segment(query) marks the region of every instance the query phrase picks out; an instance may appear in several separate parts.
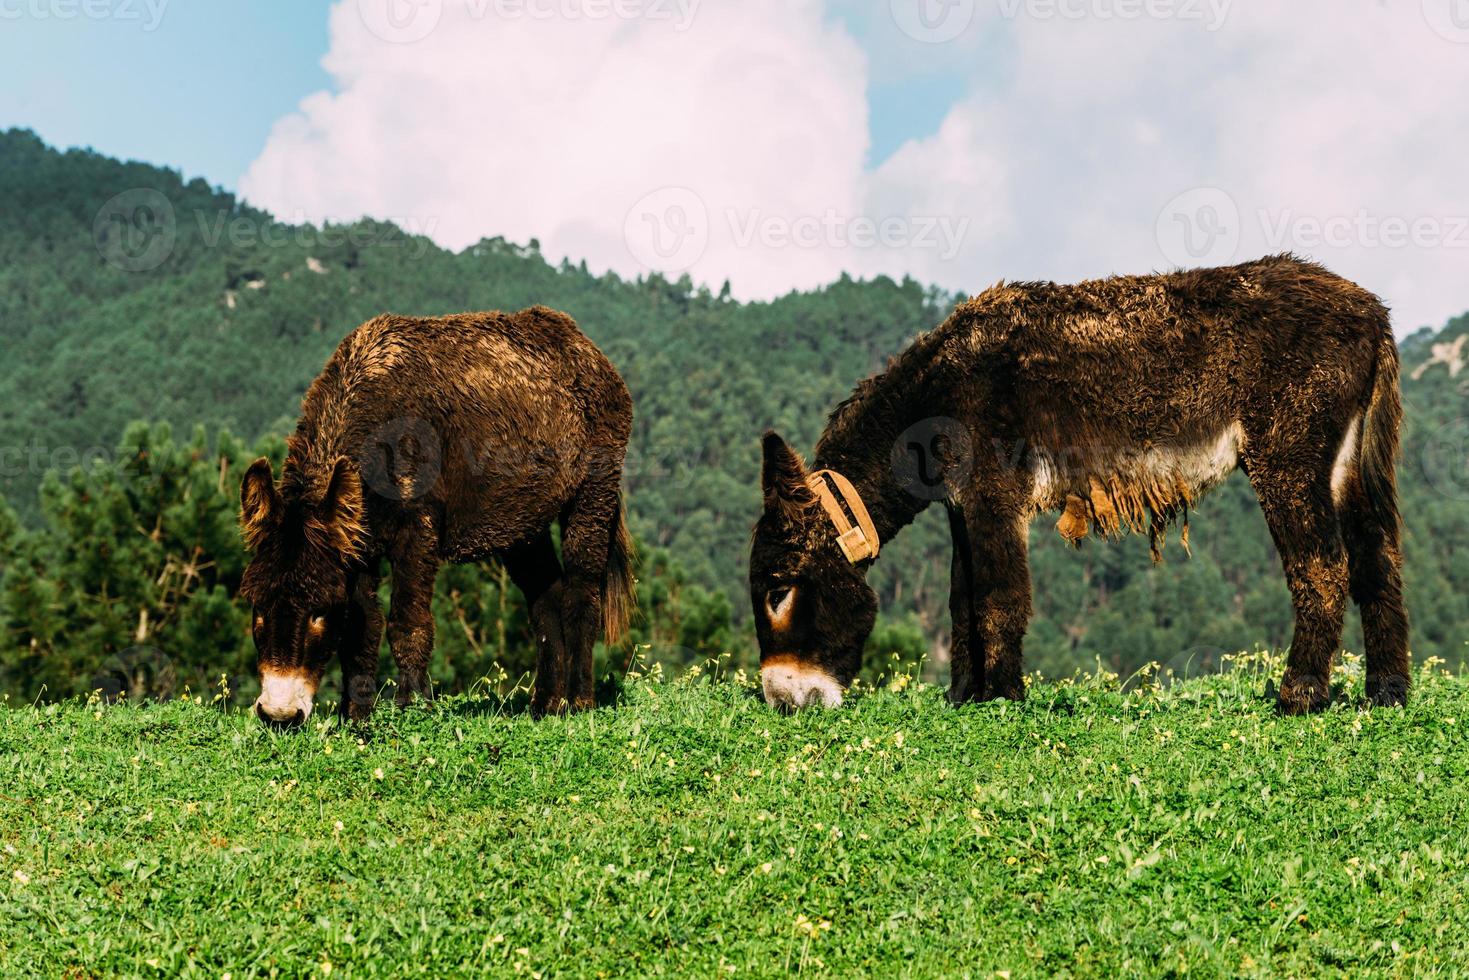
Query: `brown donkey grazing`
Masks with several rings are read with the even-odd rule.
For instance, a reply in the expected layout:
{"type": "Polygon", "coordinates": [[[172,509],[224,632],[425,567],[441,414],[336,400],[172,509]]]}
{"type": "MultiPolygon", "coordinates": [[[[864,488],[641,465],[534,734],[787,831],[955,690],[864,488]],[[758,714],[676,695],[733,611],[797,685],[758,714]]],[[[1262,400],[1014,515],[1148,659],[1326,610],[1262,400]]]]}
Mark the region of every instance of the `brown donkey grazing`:
{"type": "Polygon", "coordinates": [[[1186,549],[1189,505],[1239,466],[1252,483],[1280,555],[1295,610],[1295,628],[1278,702],[1282,712],[1299,713],[1324,708],[1348,593],[1360,608],[1366,644],[1366,690],[1374,705],[1402,705],[1409,690],[1408,626],[1401,596],[1398,512],[1394,468],[1400,418],[1398,358],[1387,311],[1376,297],[1314,264],[1282,255],[1234,267],[1061,285],[1046,283],[1000,284],[958,307],[939,328],[921,337],[833,412],[816,449],[815,472],[774,432],[764,440],[764,510],[753,535],[750,578],[766,700],[781,709],[838,702],[856,673],[877,606],[865,576],[880,547],[934,500],[946,503],[952,536],[952,702],[1024,697],[1021,645],[1032,606],[1026,542],[1029,522],[1038,512],[1061,512],[1057,530],[1075,544],[1093,529],[1104,536],[1146,528],[1157,560],[1170,524],[1180,520],[1186,549]]]}
{"type": "Polygon", "coordinates": [[[440,563],[500,559],[525,597],[539,642],[532,708],[540,714],[593,706],[593,648],[600,630],[614,643],[626,625],[633,601],[630,543],[623,518],[621,475],[632,418],[631,398],[616,370],[565,314],[538,306],[515,314],[479,313],[428,319],[382,316],[363,324],[346,338],[307,392],[278,488],[268,459],[254,462],[243,481],[241,522],[247,544],[254,552],[240,591],[254,606],[253,623],[262,692],[255,709],[264,722],[289,725],[304,722],[330,658],[340,654],[344,685],[343,712],[355,719],[371,713],[377,690],[376,672],[384,620],[377,595],[383,558],[392,566],[389,645],[400,672],[397,703],[431,695],[427,671],[435,637],[431,600],[440,563]],[[558,561],[549,527],[560,521],[563,553],[558,561]]]}

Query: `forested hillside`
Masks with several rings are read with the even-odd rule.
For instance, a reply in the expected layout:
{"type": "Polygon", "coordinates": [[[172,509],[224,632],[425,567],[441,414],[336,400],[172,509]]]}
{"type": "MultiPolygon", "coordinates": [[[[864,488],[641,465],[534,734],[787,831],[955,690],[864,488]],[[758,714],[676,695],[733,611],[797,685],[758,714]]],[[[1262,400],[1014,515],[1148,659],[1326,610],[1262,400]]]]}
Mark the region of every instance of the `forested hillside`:
{"type": "MultiPolygon", "coordinates": [[[[237,457],[259,439],[272,446],[291,429],[300,396],[343,335],[380,311],[423,314],[544,304],[569,311],[622,371],[637,401],[637,420],[627,475],[632,526],[650,558],[647,588],[688,592],[700,640],[682,643],[684,620],[664,631],[673,648],[701,649],[714,638],[742,659],[750,654],[743,580],[748,531],[758,511],[758,436],[772,426],[809,449],[833,404],[919,332],[940,322],[956,298],[911,282],[842,280],[822,290],[754,304],[656,276],[633,281],[545,261],[536,246],[488,238],[456,255],[378,222],[322,228],[281,224],[225,192],[159,168],[49,148],[27,131],[0,133],[0,488],[15,517],[0,512],[0,559],[7,584],[0,596],[0,658],[13,665],[21,650],[37,651],[34,617],[67,608],[76,577],[60,573],[61,552],[109,548],[78,509],[90,505],[98,475],[138,466],[139,428],[119,453],[130,421],[165,422],[203,435],[183,446],[216,481],[190,476],[210,498],[208,521],[227,520],[237,457]],[[37,493],[52,470],[68,476],[37,493]]],[[[1151,660],[1200,670],[1218,666],[1220,653],[1289,640],[1290,610],[1271,544],[1247,484],[1237,478],[1201,504],[1192,523],[1193,559],[1171,547],[1164,566],[1152,568],[1145,538],[1068,551],[1045,520],[1033,529],[1037,614],[1027,647],[1029,664],[1057,674],[1096,659],[1125,672],[1151,660]]],[[[1407,522],[1407,583],[1417,654],[1461,658],[1469,605],[1458,583],[1469,581],[1469,500],[1462,340],[1469,318],[1460,318],[1436,336],[1418,335],[1403,343],[1408,424],[1401,478],[1407,522]]],[[[873,575],[886,611],[884,642],[901,647],[917,629],[941,652],[947,623],[948,531],[936,507],[888,548],[873,575]]],[[[126,649],[139,633],[137,608],[100,620],[86,657],[126,649]]],[[[215,571],[216,602],[230,607],[231,574],[215,571]]],[[[108,533],[125,534],[142,506],[133,495],[129,515],[108,533]]],[[[233,548],[225,528],[215,528],[209,549],[233,548]]],[[[1346,645],[1361,648],[1354,622],[1346,645]]],[[[177,502],[156,500],[159,516],[177,502]]]]}

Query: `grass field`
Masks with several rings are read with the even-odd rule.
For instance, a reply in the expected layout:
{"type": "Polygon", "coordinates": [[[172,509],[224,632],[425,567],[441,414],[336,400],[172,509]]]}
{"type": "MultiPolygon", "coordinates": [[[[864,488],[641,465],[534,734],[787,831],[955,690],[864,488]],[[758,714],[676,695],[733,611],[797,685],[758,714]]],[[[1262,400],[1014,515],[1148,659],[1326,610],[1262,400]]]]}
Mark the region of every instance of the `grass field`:
{"type": "Polygon", "coordinates": [[[1469,682],[1425,668],[1407,710],[1358,711],[1361,666],[1349,663],[1339,705],[1318,718],[1278,719],[1264,696],[1267,664],[1254,659],[1219,677],[1121,692],[1109,677],[1034,686],[1026,703],[949,708],[935,687],[901,680],[834,711],[781,718],[764,707],[750,684],[699,677],[631,680],[617,708],[536,723],[503,701],[466,698],[403,712],[384,707],[363,733],[318,720],[297,735],[268,733],[244,712],[211,706],[209,697],[146,707],[75,703],[0,711],[0,975],[135,976],[600,975],[774,975],[798,969],[820,975],[1454,975],[1469,971],[1469,682]]]}

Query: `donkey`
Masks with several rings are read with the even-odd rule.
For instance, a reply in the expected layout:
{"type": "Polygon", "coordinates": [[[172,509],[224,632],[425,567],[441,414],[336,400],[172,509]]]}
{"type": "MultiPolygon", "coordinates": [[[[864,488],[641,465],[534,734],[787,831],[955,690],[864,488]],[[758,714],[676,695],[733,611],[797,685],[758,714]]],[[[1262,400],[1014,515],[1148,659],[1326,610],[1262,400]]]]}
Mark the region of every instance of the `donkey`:
{"type": "Polygon", "coordinates": [[[371,714],[377,688],[376,673],[384,619],[377,596],[383,558],[391,565],[391,606],[386,633],[400,676],[396,702],[431,696],[427,670],[435,639],[431,601],[439,563],[499,559],[525,597],[538,644],[532,708],[537,714],[593,707],[593,649],[600,628],[613,644],[626,627],[633,601],[631,544],[623,513],[621,475],[632,419],[631,398],[619,374],[570,317],[540,306],[512,314],[491,312],[423,319],[384,315],[367,322],[347,336],[310,388],[277,487],[269,459],[259,459],[247,470],[240,493],[243,536],[253,553],[240,592],[251,603],[262,693],[254,708],[264,722],[288,726],[304,723],[330,658],[339,653],[344,684],[343,713],[356,720],[371,714]],[[550,527],[561,523],[561,558],[555,552],[550,527]]]}
{"type": "Polygon", "coordinates": [[[953,540],[951,594],[953,703],[1023,698],[1022,641],[1031,611],[1026,532],[1038,512],[1059,512],[1058,532],[1077,545],[1093,528],[1104,538],[1147,528],[1157,561],[1169,526],[1180,520],[1186,550],[1188,507],[1237,467],[1247,474],[1269,525],[1293,600],[1295,627],[1277,706],[1287,715],[1317,711],[1328,705],[1330,671],[1349,593],[1360,609],[1365,634],[1368,696],[1377,705],[1403,705],[1409,689],[1408,626],[1401,593],[1400,529],[1394,467],[1401,414],[1397,354],[1387,310],[1375,296],[1315,264],[1284,254],[1233,267],[1067,284],[1003,282],[961,305],[834,410],[816,447],[814,472],[778,434],[766,433],[763,449],[764,510],[754,530],[749,571],[765,698],[779,709],[838,704],[857,671],[878,603],[864,576],[881,547],[933,501],[945,502],[953,540]]]}

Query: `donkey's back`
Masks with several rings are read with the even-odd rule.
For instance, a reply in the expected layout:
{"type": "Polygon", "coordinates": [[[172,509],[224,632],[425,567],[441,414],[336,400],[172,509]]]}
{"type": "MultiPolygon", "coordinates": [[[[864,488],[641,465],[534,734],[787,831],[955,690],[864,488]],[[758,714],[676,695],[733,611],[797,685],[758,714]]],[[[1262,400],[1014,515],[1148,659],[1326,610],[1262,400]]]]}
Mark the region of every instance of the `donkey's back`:
{"type": "Polygon", "coordinates": [[[368,321],[346,338],[307,398],[305,415],[334,420],[374,494],[379,512],[430,507],[441,514],[440,546],[445,558],[483,557],[509,546],[555,519],[582,486],[595,477],[619,474],[631,423],[631,399],[618,373],[569,316],[540,306],[514,313],[470,313],[428,319],[386,315],[368,321]]]}

